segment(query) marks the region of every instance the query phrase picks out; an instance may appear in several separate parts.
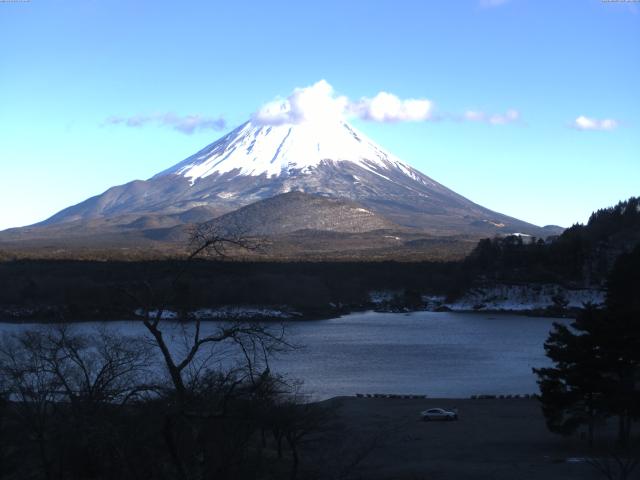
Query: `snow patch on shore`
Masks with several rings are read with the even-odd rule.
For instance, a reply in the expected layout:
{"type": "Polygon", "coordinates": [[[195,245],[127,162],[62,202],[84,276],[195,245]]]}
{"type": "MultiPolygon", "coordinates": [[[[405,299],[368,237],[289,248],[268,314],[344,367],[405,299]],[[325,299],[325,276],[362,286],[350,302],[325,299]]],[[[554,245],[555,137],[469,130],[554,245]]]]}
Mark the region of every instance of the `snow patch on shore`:
{"type": "MultiPolygon", "coordinates": [[[[526,285],[511,285],[502,284],[489,287],[479,287],[471,289],[458,299],[452,302],[447,302],[444,295],[421,295],[422,304],[425,310],[435,311],[443,309],[453,311],[518,311],[522,312],[552,309],[556,309],[560,311],[568,309],[583,308],[586,303],[591,303],[598,306],[603,304],[605,300],[605,291],[597,289],[570,289],[554,284],[526,285]]],[[[377,308],[382,309],[396,307],[402,303],[405,296],[403,291],[387,290],[369,292],[369,301],[377,308]]]]}
{"type": "Polygon", "coordinates": [[[190,313],[190,317],[198,319],[222,319],[229,318],[246,320],[247,319],[272,318],[289,319],[301,315],[297,312],[294,312],[277,309],[263,307],[241,306],[227,306],[225,307],[200,309],[190,313]]]}
{"type": "Polygon", "coordinates": [[[178,317],[178,313],[174,311],[168,310],[153,310],[147,311],[148,315],[145,315],[145,309],[139,308],[134,311],[135,315],[142,317],[148,316],[149,318],[153,319],[157,318],[160,312],[160,318],[164,320],[172,319],[176,319],[178,317]]]}
{"type": "Polygon", "coordinates": [[[484,310],[503,311],[518,311],[539,310],[551,308],[583,308],[586,303],[601,305],[605,302],[605,291],[595,289],[568,289],[558,285],[545,284],[543,285],[497,285],[492,287],[471,289],[455,302],[444,304],[448,308],[455,311],[484,310]]]}
{"type": "Polygon", "coordinates": [[[373,291],[369,292],[369,301],[376,305],[381,305],[392,301],[402,295],[402,291],[392,291],[373,291]]]}
{"type": "MultiPolygon", "coordinates": [[[[226,320],[230,319],[239,320],[249,320],[272,319],[276,318],[281,319],[290,319],[301,315],[300,313],[283,309],[279,309],[257,306],[225,306],[214,308],[204,308],[188,312],[186,316],[186,320],[226,320]]],[[[170,310],[163,310],[161,313],[161,319],[172,320],[178,319],[180,315],[178,312],[170,310]]],[[[140,317],[145,315],[144,309],[138,308],[134,313],[140,317]]],[[[155,318],[158,314],[158,310],[151,310],[148,317],[155,318]]]]}

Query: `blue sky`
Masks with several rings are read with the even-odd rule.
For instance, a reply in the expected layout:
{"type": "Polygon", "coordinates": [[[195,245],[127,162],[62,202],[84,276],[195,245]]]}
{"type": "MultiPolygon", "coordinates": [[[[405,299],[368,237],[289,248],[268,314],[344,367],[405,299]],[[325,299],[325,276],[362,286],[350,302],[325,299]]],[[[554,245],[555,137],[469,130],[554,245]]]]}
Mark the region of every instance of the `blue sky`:
{"type": "Polygon", "coordinates": [[[271,2],[32,0],[26,3],[0,3],[0,229],[33,223],[117,184],[149,177],[197,151],[249,117],[265,103],[325,79],[337,94],[359,102],[387,91],[401,102],[407,99],[429,100],[427,115],[352,119],[355,126],[399,157],[450,188],[484,206],[540,225],[585,222],[591,212],[640,192],[640,4],[594,0],[545,0],[375,1],[271,2]]]}

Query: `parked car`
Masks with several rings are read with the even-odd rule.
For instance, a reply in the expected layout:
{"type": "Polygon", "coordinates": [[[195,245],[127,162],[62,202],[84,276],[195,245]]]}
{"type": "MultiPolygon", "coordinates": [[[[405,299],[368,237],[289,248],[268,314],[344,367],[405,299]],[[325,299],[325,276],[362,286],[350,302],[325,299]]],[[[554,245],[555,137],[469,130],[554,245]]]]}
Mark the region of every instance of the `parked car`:
{"type": "Polygon", "coordinates": [[[432,408],[421,412],[422,420],[425,421],[436,421],[440,420],[447,421],[451,421],[458,420],[458,414],[457,410],[448,410],[441,408],[432,408]]]}

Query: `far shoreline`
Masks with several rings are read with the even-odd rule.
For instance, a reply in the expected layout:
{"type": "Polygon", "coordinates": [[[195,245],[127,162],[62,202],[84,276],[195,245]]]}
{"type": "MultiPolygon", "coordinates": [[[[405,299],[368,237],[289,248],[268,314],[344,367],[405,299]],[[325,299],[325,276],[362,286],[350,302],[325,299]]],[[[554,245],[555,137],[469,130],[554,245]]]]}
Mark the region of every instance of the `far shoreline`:
{"type": "MultiPolygon", "coordinates": [[[[170,315],[163,316],[162,321],[193,323],[199,320],[206,323],[215,322],[232,322],[236,321],[245,322],[274,323],[305,322],[316,322],[336,319],[355,314],[375,313],[379,314],[408,315],[418,313],[434,313],[489,315],[511,316],[565,320],[574,318],[581,309],[568,309],[562,312],[550,311],[548,309],[520,310],[449,309],[392,309],[360,308],[328,313],[304,313],[297,312],[289,313],[289,316],[254,316],[244,317],[236,316],[204,317],[198,318],[192,315],[181,316],[172,311],[166,311],[170,315]]],[[[140,322],[145,318],[134,314],[130,317],[120,318],[106,318],[100,314],[94,317],[68,318],[52,315],[50,310],[46,310],[44,315],[23,316],[19,315],[8,317],[2,314],[0,308],[0,324],[35,324],[39,325],[72,324],[80,324],[96,322],[108,323],[117,322],[140,322]]]]}

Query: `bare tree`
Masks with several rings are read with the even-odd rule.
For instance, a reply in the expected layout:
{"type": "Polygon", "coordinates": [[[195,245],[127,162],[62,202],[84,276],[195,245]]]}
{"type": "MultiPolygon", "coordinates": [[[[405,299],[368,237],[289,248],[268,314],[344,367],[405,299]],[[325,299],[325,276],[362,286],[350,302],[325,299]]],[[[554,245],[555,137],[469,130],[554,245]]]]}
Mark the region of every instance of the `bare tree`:
{"type": "Polygon", "coordinates": [[[7,396],[12,402],[19,421],[37,447],[40,466],[46,479],[52,478],[51,456],[49,450],[49,438],[51,415],[59,396],[60,383],[56,378],[47,372],[44,360],[41,355],[33,355],[34,350],[39,349],[42,339],[34,332],[25,332],[18,336],[3,336],[0,348],[0,373],[4,385],[7,390],[7,396]]]}
{"type": "Polygon", "coordinates": [[[73,404],[93,405],[107,403],[125,403],[146,390],[155,389],[154,383],[148,381],[154,374],[150,368],[151,352],[141,340],[116,334],[104,328],[95,329],[91,335],[79,334],[67,325],[59,325],[44,331],[38,350],[33,353],[42,356],[46,372],[57,378],[67,399],[73,404]],[[147,380],[145,384],[140,383],[143,378],[147,380]]]}
{"type": "Polygon", "coordinates": [[[631,478],[633,473],[640,463],[640,456],[639,452],[630,447],[632,446],[628,446],[621,451],[609,448],[604,455],[598,456],[591,456],[586,458],[586,463],[599,472],[602,477],[608,480],[627,480],[631,478]]]}
{"type": "Polygon", "coordinates": [[[141,378],[149,378],[148,365],[148,352],[136,340],[116,335],[105,329],[96,330],[91,335],[79,333],[69,326],[61,325],[5,335],[0,344],[0,376],[13,410],[17,413],[17,421],[28,433],[37,446],[38,455],[45,478],[52,478],[56,466],[59,477],[61,470],[77,468],[80,448],[97,452],[99,445],[117,445],[105,413],[114,406],[122,406],[150,387],[138,384],[141,378]]]}
{"type": "MultiPolygon", "coordinates": [[[[277,329],[254,322],[229,321],[216,327],[213,332],[204,334],[200,317],[191,318],[187,328],[183,329],[182,352],[172,349],[166,337],[165,321],[171,298],[158,298],[149,282],[145,282],[145,286],[147,302],[142,303],[140,297],[127,293],[130,298],[145,306],[142,310],[142,323],[150,334],[162,356],[179,404],[184,404],[188,397],[188,385],[198,382],[186,374],[202,373],[203,369],[194,369],[194,364],[203,354],[207,360],[212,360],[211,348],[221,344],[234,344],[245,361],[246,371],[251,381],[259,371],[255,370],[257,365],[267,367],[269,355],[290,347],[284,339],[283,328],[277,329]]],[[[222,228],[213,221],[196,226],[190,234],[189,254],[170,282],[169,297],[176,289],[179,283],[188,271],[190,264],[198,257],[224,258],[230,248],[246,250],[257,250],[261,245],[259,241],[244,236],[240,228],[222,228]]]]}
{"type": "MultiPolygon", "coordinates": [[[[200,317],[178,318],[168,314],[172,305],[176,303],[176,294],[179,284],[187,274],[192,263],[198,258],[224,259],[230,250],[250,251],[260,249],[260,241],[245,236],[240,228],[223,228],[214,221],[196,226],[191,233],[188,255],[173,276],[164,295],[159,295],[150,281],[144,282],[142,296],[126,292],[138,305],[143,305],[141,321],[161,355],[171,386],[170,396],[174,409],[166,412],[162,432],[176,474],[182,479],[201,476],[203,469],[211,469],[212,453],[207,443],[214,441],[211,429],[219,428],[231,415],[227,408],[230,399],[240,399],[244,402],[254,401],[261,388],[261,379],[269,369],[269,358],[275,353],[292,347],[285,341],[283,329],[258,323],[231,319],[225,322],[204,325],[200,317]],[[180,346],[170,336],[178,329],[181,333],[180,346]],[[184,452],[184,447],[190,444],[199,451],[184,452]]],[[[251,426],[245,436],[239,435],[240,443],[236,451],[246,452],[245,444],[253,431],[251,426]]],[[[246,425],[246,418],[237,418],[235,426],[246,425]]],[[[233,455],[229,454],[225,458],[227,464],[232,461],[233,455]]],[[[234,433],[239,433],[242,429],[236,428],[234,433]]]]}
{"type": "MultiPolygon", "coordinates": [[[[298,394],[297,386],[270,371],[269,364],[273,354],[293,348],[286,340],[283,327],[231,318],[224,322],[206,323],[196,316],[177,317],[166,315],[175,304],[175,292],[195,258],[210,256],[219,260],[230,248],[256,249],[256,244],[221,231],[214,225],[203,225],[193,231],[189,255],[169,281],[165,292],[150,280],[138,290],[125,292],[141,309],[141,323],[148,334],[144,339],[128,338],[105,328],[88,334],[64,325],[4,336],[0,344],[0,385],[11,405],[12,435],[20,437],[18,450],[31,470],[14,474],[14,478],[176,478],[180,480],[262,478],[282,478],[279,472],[295,479],[310,470],[303,460],[309,459],[309,444],[321,441],[332,412],[321,405],[307,404],[298,394]],[[269,454],[274,448],[278,456],[269,454]]],[[[355,455],[342,472],[359,462],[360,455],[355,455]]]]}

